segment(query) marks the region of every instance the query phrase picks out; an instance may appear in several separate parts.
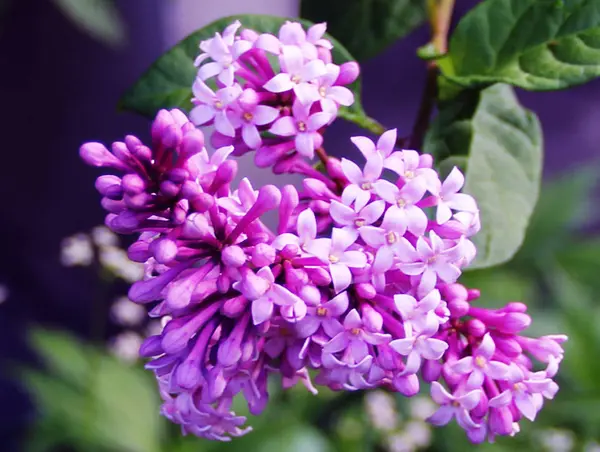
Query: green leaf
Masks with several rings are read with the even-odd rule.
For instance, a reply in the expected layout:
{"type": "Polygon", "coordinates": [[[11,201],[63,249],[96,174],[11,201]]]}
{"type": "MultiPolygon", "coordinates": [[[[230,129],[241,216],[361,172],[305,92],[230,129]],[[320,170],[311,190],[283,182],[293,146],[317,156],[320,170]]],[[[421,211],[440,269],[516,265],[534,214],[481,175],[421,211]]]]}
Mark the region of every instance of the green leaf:
{"type": "Polygon", "coordinates": [[[566,0],[562,2],[547,0],[486,0],[467,13],[459,23],[450,40],[448,56],[438,61],[445,76],[464,86],[502,82],[532,90],[556,90],[584,83],[600,75],[600,3],[596,0],[566,0]]]}
{"type": "Polygon", "coordinates": [[[527,259],[532,260],[545,261],[561,249],[569,248],[572,241],[571,237],[575,228],[580,227],[589,220],[589,203],[591,194],[596,182],[598,168],[595,164],[571,171],[543,185],[540,197],[530,221],[525,240],[517,256],[519,260],[527,259]],[[560,205],[560,211],[556,207],[560,205]]]}
{"type": "Polygon", "coordinates": [[[482,229],[473,239],[478,249],[478,256],[470,268],[485,268],[505,262],[514,255],[523,241],[528,222],[537,200],[541,175],[542,153],[542,137],[539,122],[534,114],[520,106],[511,88],[505,85],[498,84],[481,91],[466,91],[454,100],[443,105],[426,138],[424,148],[425,152],[433,154],[439,162],[447,157],[465,155],[467,159],[466,180],[464,191],[475,197],[480,209],[482,229]]]}
{"type": "Polygon", "coordinates": [[[24,376],[41,412],[55,421],[59,421],[64,431],[63,440],[76,444],[94,445],[102,449],[119,450],[130,452],[158,452],[165,422],[159,416],[160,405],[157,388],[151,374],[139,368],[127,365],[88,345],[82,345],[81,341],[65,333],[36,330],[32,335],[32,344],[48,366],[49,374],[33,371],[25,371],[24,376]],[[72,373],[69,372],[69,363],[72,363],[72,373]]]}
{"type": "Polygon", "coordinates": [[[577,243],[572,244],[559,252],[556,257],[559,263],[570,276],[574,280],[581,284],[596,291],[600,289],[600,279],[598,273],[600,266],[600,238],[584,240],[577,243]]]}
{"type": "Polygon", "coordinates": [[[425,0],[380,0],[376,1],[368,0],[330,0],[325,2],[318,0],[301,0],[301,16],[315,22],[327,22],[329,32],[346,45],[350,52],[360,60],[375,56],[387,47],[410,32],[425,21],[426,17],[425,0]]]}
{"type": "MultiPolygon", "coordinates": [[[[239,20],[245,28],[253,29],[258,32],[277,34],[280,27],[288,20],[297,20],[288,18],[263,15],[241,15],[222,18],[191,34],[161,56],[138,81],[135,85],[126,92],[120,101],[119,109],[136,112],[151,118],[162,108],[180,108],[187,111],[191,108],[192,86],[198,70],[193,63],[200,52],[198,47],[200,42],[213,37],[216,32],[221,32],[235,20],[239,20]]],[[[370,130],[378,126],[372,119],[367,117],[362,106],[360,97],[361,87],[360,77],[348,87],[354,92],[355,102],[351,107],[340,109],[340,116],[370,130]]],[[[337,64],[355,60],[348,51],[338,42],[330,36],[326,35],[327,39],[331,40],[334,47],[332,51],[333,61],[337,64]]],[[[310,27],[312,23],[305,20],[298,20],[306,28],[310,27]]],[[[382,130],[380,125],[378,130],[382,130]]]]}
{"type": "Polygon", "coordinates": [[[57,7],[83,31],[87,33],[94,38],[99,40],[110,46],[116,46],[122,44],[125,39],[125,26],[117,9],[112,0],[53,0],[57,7]]]}

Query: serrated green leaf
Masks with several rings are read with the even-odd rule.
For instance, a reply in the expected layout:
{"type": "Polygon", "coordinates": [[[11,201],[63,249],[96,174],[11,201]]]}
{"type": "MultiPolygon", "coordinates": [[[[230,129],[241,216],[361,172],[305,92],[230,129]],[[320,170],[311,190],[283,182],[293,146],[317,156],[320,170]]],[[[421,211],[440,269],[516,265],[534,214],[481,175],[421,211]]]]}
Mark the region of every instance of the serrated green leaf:
{"type": "Polygon", "coordinates": [[[566,0],[562,2],[547,0],[485,0],[467,13],[459,23],[451,38],[447,56],[438,61],[445,76],[464,86],[502,82],[532,90],[552,90],[565,88],[586,82],[600,75],[600,3],[596,0],[566,0]]]}
{"type": "Polygon", "coordinates": [[[117,9],[112,0],[53,0],[56,5],[74,24],[94,38],[99,40],[111,46],[122,44],[125,39],[125,26],[117,9]]]}
{"type": "Polygon", "coordinates": [[[365,0],[330,0],[326,2],[318,0],[301,0],[301,16],[315,22],[327,22],[329,32],[343,43],[357,59],[362,60],[376,55],[423,23],[426,18],[425,0],[381,0],[377,1],[365,0]]]}
{"type": "Polygon", "coordinates": [[[535,115],[521,106],[511,88],[505,85],[498,84],[480,91],[465,92],[452,101],[443,105],[426,138],[424,148],[425,152],[433,154],[438,161],[451,156],[467,155],[465,192],[475,196],[480,209],[482,229],[473,239],[478,249],[478,255],[470,269],[490,267],[507,261],[515,254],[523,241],[528,222],[537,200],[541,175],[542,153],[542,137],[539,123],[535,115]]]}
{"type": "MultiPolygon", "coordinates": [[[[288,20],[299,21],[306,29],[312,25],[310,21],[263,15],[238,15],[220,19],[193,33],[184,39],[160,57],[138,81],[135,85],[126,92],[120,101],[119,109],[136,112],[151,118],[162,108],[180,108],[189,112],[191,107],[192,85],[197,74],[197,70],[193,63],[200,51],[198,47],[200,42],[213,37],[216,32],[220,32],[234,21],[239,20],[243,27],[251,29],[261,33],[272,33],[277,34],[280,27],[288,20]]],[[[372,121],[366,115],[362,106],[360,96],[361,82],[360,77],[348,87],[354,92],[355,102],[351,107],[340,109],[340,116],[361,126],[370,126],[372,121]]],[[[332,42],[334,47],[332,51],[333,61],[337,64],[355,60],[350,54],[340,43],[330,36],[324,36],[332,42]]]]}

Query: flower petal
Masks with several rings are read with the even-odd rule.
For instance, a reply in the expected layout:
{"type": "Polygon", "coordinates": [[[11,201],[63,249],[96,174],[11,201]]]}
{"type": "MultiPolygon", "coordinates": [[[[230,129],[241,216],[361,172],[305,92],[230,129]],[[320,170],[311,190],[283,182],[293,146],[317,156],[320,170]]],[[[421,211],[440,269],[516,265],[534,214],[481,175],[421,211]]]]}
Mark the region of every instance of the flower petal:
{"type": "Polygon", "coordinates": [[[297,231],[300,239],[300,243],[305,244],[310,240],[315,239],[317,232],[317,226],[316,219],[314,213],[311,209],[305,209],[298,215],[297,224],[297,231]]]}
{"type": "Polygon", "coordinates": [[[347,88],[339,86],[333,86],[327,90],[327,97],[333,100],[337,103],[344,106],[349,106],[353,104],[355,99],[354,98],[354,94],[347,88]]]}
{"type": "Polygon", "coordinates": [[[214,62],[211,62],[204,64],[200,67],[198,71],[198,75],[202,80],[206,80],[220,73],[223,68],[220,63],[214,62]]]}
{"type": "Polygon", "coordinates": [[[196,125],[203,125],[210,121],[214,118],[215,114],[215,110],[210,106],[201,104],[193,108],[190,112],[190,120],[196,125]]]}
{"type": "Polygon", "coordinates": [[[367,263],[367,257],[363,252],[359,251],[347,251],[343,253],[340,262],[348,267],[353,268],[362,268],[366,267],[367,263]]]}
{"type": "Polygon", "coordinates": [[[344,226],[349,226],[354,224],[354,220],[358,217],[355,211],[349,207],[335,200],[332,200],[330,206],[329,214],[337,225],[344,226]]]}
{"type": "Polygon", "coordinates": [[[273,134],[286,137],[295,135],[297,132],[296,124],[293,118],[289,116],[284,116],[275,121],[269,130],[273,134]]]}
{"type": "Polygon", "coordinates": [[[265,125],[275,121],[279,115],[279,110],[275,108],[269,106],[263,105],[257,105],[252,113],[253,115],[253,122],[257,125],[265,125]]]}
{"type": "Polygon", "coordinates": [[[452,194],[457,192],[463,187],[465,180],[463,175],[461,171],[455,166],[445,180],[442,185],[442,189],[441,191],[443,196],[448,194],[452,194]]]}
{"type": "Polygon", "coordinates": [[[272,302],[265,296],[264,296],[257,299],[252,302],[252,316],[254,325],[258,325],[268,320],[272,317],[274,307],[272,302]]]}
{"type": "Polygon", "coordinates": [[[258,130],[255,125],[251,124],[244,124],[242,128],[242,136],[243,140],[248,147],[252,149],[258,149],[262,144],[262,140],[258,130]]]}
{"type": "Polygon", "coordinates": [[[295,94],[298,101],[302,104],[306,106],[310,106],[314,102],[320,98],[320,94],[316,85],[309,83],[297,83],[293,88],[295,94]]]}
{"type": "Polygon", "coordinates": [[[448,405],[444,405],[439,408],[433,415],[425,420],[435,426],[444,426],[450,422],[454,414],[454,408],[448,405]]]}
{"type": "Polygon", "coordinates": [[[263,88],[270,92],[277,93],[285,92],[293,89],[295,85],[291,79],[290,74],[286,73],[280,73],[276,75],[263,85],[263,88]]]}
{"type": "Polygon", "coordinates": [[[342,264],[330,264],[329,268],[335,292],[338,293],[346,289],[350,284],[352,280],[352,275],[349,269],[346,265],[342,264]]]}
{"type": "Polygon", "coordinates": [[[315,144],[314,137],[314,133],[299,133],[295,139],[295,143],[296,149],[298,153],[310,159],[314,157],[315,144]]]}
{"type": "Polygon", "coordinates": [[[364,178],[361,169],[355,163],[348,159],[342,157],[341,162],[341,167],[344,174],[349,181],[353,184],[359,185],[363,183],[364,178]]]}
{"type": "Polygon", "coordinates": [[[358,148],[365,158],[366,159],[370,158],[376,151],[376,147],[372,140],[366,137],[360,136],[352,137],[350,139],[354,145],[358,148]]]}

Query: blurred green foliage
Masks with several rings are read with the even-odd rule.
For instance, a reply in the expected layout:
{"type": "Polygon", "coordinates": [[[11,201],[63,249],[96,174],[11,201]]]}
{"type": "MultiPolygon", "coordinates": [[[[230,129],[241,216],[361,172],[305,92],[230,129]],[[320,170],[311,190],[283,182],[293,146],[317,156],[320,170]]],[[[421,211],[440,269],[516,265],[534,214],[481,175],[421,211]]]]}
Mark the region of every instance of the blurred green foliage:
{"type": "MultiPolygon", "coordinates": [[[[218,443],[182,436],[177,427],[169,423],[159,415],[160,401],[152,375],[138,364],[125,364],[102,349],[84,343],[66,333],[35,329],[31,335],[31,344],[43,359],[44,370],[24,369],[22,373],[23,381],[33,396],[39,411],[38,421],[31,433],[27,451],[36,452],[52,451],[65,444],[75,451],[96,452],[142,452],[245,451],[280,452],[379,451],[394,450],[386,447],[385,433],[374,427],[365,407],[362,393],[334,393],[324,389],[316,398],[300,386],[284,393],[273,384],[270,404],[263,415],[249,419],[253,432],[230,443],[218,443]]],[[[515,450],[534,451],[585,450],[584,445],[598,439],[600,432],[600,331],[600,305],[595,297],[600,283],[597,271],[600,266],[600,237],[582,233],[593,218],[588,214],[596,167],[590,166],[568,173],[544,187],[522,248],[512,261],[500,267],[466,272],[461,282],[482,290],[481,304],[488,306],[498,306],[512,300],[522,300],[528,303],[534,322],[530,330],[531,335],[565,332],[570,337],[559,377],[561,390],[555,400],[548,402],[535,423],[522,422],[522,432],[514,438],[500,438],[497,443],[480,446],[480,450],[494,452],[515,450]]],[[[453,425],[435,430],[430,447],[417,450],[461,452],[472,448],[459,428],[453,425]]],[[[409,400],[396,396],[398,412],[407,417],[409,400]]],[[[241,403],[235,410],[248,414],[241,403]]]]}

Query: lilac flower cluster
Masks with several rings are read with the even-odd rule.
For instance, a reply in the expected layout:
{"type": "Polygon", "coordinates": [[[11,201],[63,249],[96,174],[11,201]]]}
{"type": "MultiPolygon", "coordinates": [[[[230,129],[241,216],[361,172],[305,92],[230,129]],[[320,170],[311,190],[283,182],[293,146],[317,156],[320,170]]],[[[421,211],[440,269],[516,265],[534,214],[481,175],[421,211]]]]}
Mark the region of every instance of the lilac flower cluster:
{"type": "MultiPolygon", "coordinates": [[[[123,176],[100,176],[96,184],[107,212],[106,223],[114,232],[141,234],[129,249],[129,259],[145,264],[145,277],[130,288],[129,296],[132,301],[151,305],[150,316],[168,319],[162,333],[149,337],[141,347],[141,355],[150,359],[146,367],[154,371],[164,402],[162,412],[186,432],[218,441],[246,434],[245,419],[231,411],[232,399],[241,393],[247,401],[251,414],[260,414],[268,402],[267,380],[270,374],[281,376],[284,389],[301,381],[313,393],[309,370],[318,371],[314,382],[334,390],[357,390],[382,386],[412,397],[420,391],[420,378],[431,385],[431,397],[441,408],[428,420],[435,425],[447,424],[454,417],[475,443],[519,430],[517,422],[522,418],[534,419],[545,398],[552,398],[558,388],[553,379],[563,354],[560,344],[567,338],[555,335],[534,339],[519,334],[531,324],[524,304],[512,303],[496,311],[473,306],[479,292],[456,283],[463,269],[475,258],[476,250],[469,238],[479,230],[479,213],[475,199],[460,192],[465,179],[457,167],[442,182],[429,155],[420,155],[414,150],[396,150],[396,130],[384,132],[376,143],[363,136],[351,138],[367,162],[361,167],[347,159],[326,158],[326,174],[304,178],[301,191],[290,185],[279,188],[267,184],[256,191],[247,178],[233,186],[238,163],[229,157],[250,148],[239,143],[219,148],[210,156],[204,146],[204,134],[180,110],[160,111],[152,127],[152,146],[146,146],[133,136],[112,145],[112,152],[99,143],[87,143],[79,151],[89,165],[108,167],[125,173],[123,176]],[[272,209],[278,212],[278,224],[275,230],[262,223],[261,216],[272,209]],[[534,371],[532,357],[548,365],[544,370],[534,371]]],[[[300,52],[303,67],[327,65],[330,43],[322,39],[324,26],[314,26],[305,34],[297,24],[285,24],[278,37],[245,32],[236,39],[238,22],[200,46],[205,53],[198,59],[215,61],[201,65],[196,91],[208,89],[202,79],[216,77],[221,86],[211,102],[199,102],[189,117],[198,124],[213,121],[218,132],[239,132],[233,118],[243,110],[254,113],[283,92],[292,104],[291,112],[307,105],[329,115],[334,105],[322,101],[317,106],[312,89],[319,86],[316,76],[297,76],[288,55],[300,52]],[[244,110],[243,90],[236,82],[241,76],[259,101],[254,110],[244,110]],[[265,50],[277,55],[284,70],[275,76],[264,54],[265,50]]],[[[279,163],[294,148],[299,152],[291,158],[310,156],[295,142],[263,146],[279,163]],[[282,158],[277,146],[288,146],[282,158]]],[[[258,131],[241,131],[242,140],[257,135],[268,122],[256,124],[258,131]]],[[[299,120],[278,110],[279,121],[299,120]]]]}
{"type": "Polygon", "coordinates": [[[202,53],[196,60],[199,70],[193,89],[195,106],[190,113],[190,120],[197,125],[214,124],[215,130],[212,140],[216,147],[235,144],[235,156],[256,149],[255,162],[260,167],[275,166],[276,171],[287,172],[292,168],[301,167],[308,171],[312,170],[302,157],[312,158],[316,149],[322,145],[323,139],[320,130],[335,120],[339,106],[350,106],[355,101],[352,92],[343,86],[352,83],[358,76],[359,70],[356,62],[347,62],[339,66],[332,62],[330,41],[323,38],[326,28],[326,24],[316,24],[305,31],[299,23],[288,22],[281,27],[278,37],[270,34],[259,34],[246,28],[237,36],[241,23],[236,21],[215,37],[199,44],[202,53]],[[269,132],[269,137],[262,137],[260,132],[269,132]]]}

